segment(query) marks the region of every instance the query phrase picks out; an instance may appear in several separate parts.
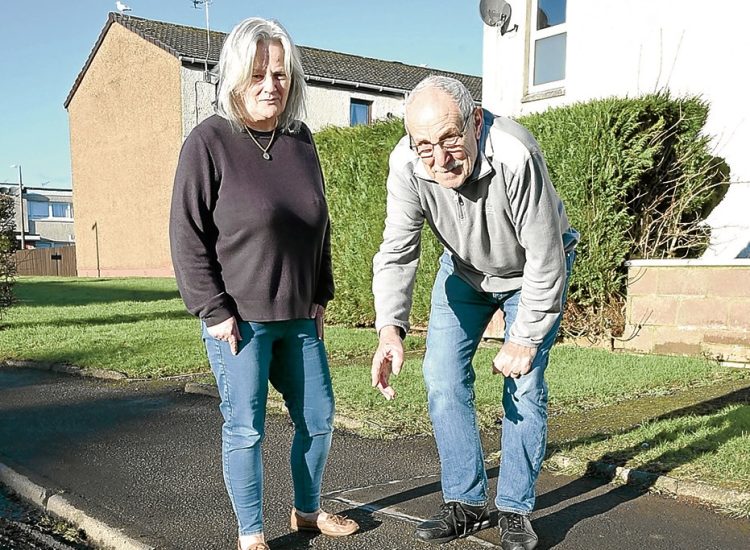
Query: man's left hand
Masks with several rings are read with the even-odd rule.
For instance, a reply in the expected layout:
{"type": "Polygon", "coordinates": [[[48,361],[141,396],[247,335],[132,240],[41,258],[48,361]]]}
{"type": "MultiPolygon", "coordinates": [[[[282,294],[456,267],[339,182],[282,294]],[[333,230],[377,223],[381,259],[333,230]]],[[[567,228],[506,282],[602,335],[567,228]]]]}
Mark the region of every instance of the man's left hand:
{"type": "Polygon", "coordinates": [[[506,377],[519,378],[531,371],[533,360],[536,354],[536,348],[524,346],[507,340],[493,360],[493,374],[502,374],[506,377]]]}

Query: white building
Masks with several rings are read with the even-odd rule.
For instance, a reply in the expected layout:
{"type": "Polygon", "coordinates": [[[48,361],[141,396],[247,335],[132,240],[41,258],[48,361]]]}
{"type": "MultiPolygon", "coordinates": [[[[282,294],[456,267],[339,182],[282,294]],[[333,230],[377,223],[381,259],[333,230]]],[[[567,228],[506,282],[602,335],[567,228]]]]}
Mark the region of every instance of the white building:
{"type": "Polygon", "coordinates": [[[624,2],[601,0],[512,0],[501,2],[483,1],[498,19],[503,4],[510,6],[510,18],[506,25],[484,26],[483,105],[493,112],[513,116],[542,111],[550,107],[609,96],[631,97],[666,89],[674,96],[697,95],[708,101],[711,109],[705,132],[713,137],[714,153],[726,159],[731,169],[731,185],[724,200],[709,217],[708,222],[712,227],[712,244],[705,256],[718,260],[750,256],[750,153],[750,105],[745,96],[745,56],[750,50],[750,35],[745,28],[750,20],[750,3],[734,0],[708,3],[696,0],[631,0],[624,2]]]}
{"type": "Polygon", "coordinates": [[[64,189],[50,189],[43,187],[23,187],[23,198],[19,196],[19,184],[10,182],[0,182],[0,193],[13,197],[15,214],[14,224],[15,228],[15,239],[27,249],[40,248],[53,248],[75,244],[72,197],[72,191],[64,189]]]}

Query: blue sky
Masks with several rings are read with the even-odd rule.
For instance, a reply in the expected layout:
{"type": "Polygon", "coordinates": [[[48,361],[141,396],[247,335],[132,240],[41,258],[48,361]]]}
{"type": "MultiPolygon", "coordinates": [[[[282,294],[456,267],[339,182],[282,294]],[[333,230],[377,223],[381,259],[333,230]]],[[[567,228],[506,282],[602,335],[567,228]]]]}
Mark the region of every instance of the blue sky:
{"type": "MultiPolygon", "coordinates": [[[[50,188],[69,188],[71,184],[68,121],[63,103],[106,21],[108,12],[115,11],[115,0],[1,0],[0,5],[0,49],[6,58],[0,81],[0,181],[17,182],[17,171],[9,165],[22,164],[24,186],[44,186],[50,188]]],[[[275,18],[285,25],[297,44],[465,73],[481,75],[482,25],[478,10],[479,0],[267,0],[263,2],[248,0],[213,0],[209,9],[211,29],[227,32],[239,21],[250,16],[275,18]]],[[[203,27],[206,17],[203,9],[194,9],[192,0],[125,0],[135,16],[203,27]]]]}

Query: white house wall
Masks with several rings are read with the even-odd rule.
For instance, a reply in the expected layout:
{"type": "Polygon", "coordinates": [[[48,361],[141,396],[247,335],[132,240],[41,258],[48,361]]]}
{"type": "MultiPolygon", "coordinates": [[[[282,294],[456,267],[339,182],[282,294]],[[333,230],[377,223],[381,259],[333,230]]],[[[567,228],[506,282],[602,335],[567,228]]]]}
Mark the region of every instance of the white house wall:
{"type": "Polygon", "coordinates": [[[308,82],[305,123],[315,132],[327,126],[350,126],[350,99],[353,98],[372,102],[371,109],[371,117],[373,121],[386,118],[390,116],[403,117],[403,97],[384,96],[362,91],[349,91],[326,86],[321,86],[308,82]]]}
{"type": "Polygon", "coordinates": [[[518,31],[500,35],[497,28],[484,26],[483,104],[495,113],[516,116],[544,110],[549,107],[606,96],[635,96],[667,88],[675,95],[701,95],[712,107],[705,131],[714,138],[715,153],[725,158],[732,169],[732,184],[724,201],[717,207],[708,220],[714,229],[712,247],[706,255],[716,258],[731,258],[750,253],[750,222],[746,213],[750,203],[750,158],[746,151],[750,145],[750,111],[744,85],[745,54],[750,51],[750,35],[746,29],[750,17],[750,4],[738,0],[708,3],[696,0],[630,0],[626,3],[603,0],[568,0],[566,20],[567,32],[566,77],[562,84],[562,95],[525,102],[526,61],[528,18],[535,3],[528,0],[509,0],[513,10],[511,25],[519,24],[518,31]]]}
{"type": "Polygon", "coordinates": [[[196,125],[214,113],[213,103],[216,97],[216,89],[214,84],[204,81],[204,68],[193,68],[182,66],[181,71],[182,101],[182,111],[183,141],[196,125]]]}
{"type": "MultiPolygon", "coordinates": [[[[308,82],[305,123],[315,132],[327,126],[350,126],[350,99],[353,98],[371,102],[371,120],[385,119],[391,116],[403,117],[404,107],[404,98],[400,96],[377,94],[358,90],[354,91],[308,82]]],[[[215,99],[215,86],[204,81],[202,67],[182,66],[181,71],[183,140],[197,124],[214,113],[213,103],[215,99]]]]}

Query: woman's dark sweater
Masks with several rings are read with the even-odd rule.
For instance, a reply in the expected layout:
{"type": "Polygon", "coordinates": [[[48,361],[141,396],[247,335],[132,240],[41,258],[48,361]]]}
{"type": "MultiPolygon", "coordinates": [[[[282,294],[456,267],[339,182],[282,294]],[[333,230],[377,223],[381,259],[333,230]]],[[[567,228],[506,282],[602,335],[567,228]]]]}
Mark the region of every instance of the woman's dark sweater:
{"type": "MultiPolygon", "coordinates": [[[[330,251],[330,226],[321,169],[310,131],[304,124],[298,133],[277,133],[269,152],[271,160],[264,160],[260,149],[246,133],[233,130],[228,121],[215,115],[196,126],[183,144],[175,177],[169,229],[172,258],[179,291],[189,311],[212,327],[233,315],[242,320],[265,322],[309,317],[312,302],[326,306],[334,291],[330,251]]],[[[270,133],[258,139],[264,147],[268,142],[270,133]]]]}

